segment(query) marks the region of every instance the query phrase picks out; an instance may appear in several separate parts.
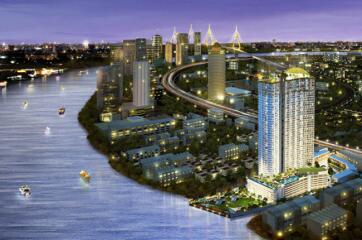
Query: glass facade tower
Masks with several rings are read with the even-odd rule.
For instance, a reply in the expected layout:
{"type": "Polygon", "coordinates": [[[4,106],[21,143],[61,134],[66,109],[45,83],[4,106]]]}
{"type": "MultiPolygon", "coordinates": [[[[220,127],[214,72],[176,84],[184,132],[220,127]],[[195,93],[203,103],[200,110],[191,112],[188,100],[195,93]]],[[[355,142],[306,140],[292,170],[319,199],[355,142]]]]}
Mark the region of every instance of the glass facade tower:
{"type": "Polygon", "coordinates": [[[258,86],[258,157],[259,163],[258,167],[259,175],[263,175],[268,176],[287,171],[288,169],[301,168],[312,162],[314,149],[314,122],[315,100],[315,85],[314,81],[304,69],[298,68],[291,68],[282,73],[283,77],[259,81],[258,86]]]}

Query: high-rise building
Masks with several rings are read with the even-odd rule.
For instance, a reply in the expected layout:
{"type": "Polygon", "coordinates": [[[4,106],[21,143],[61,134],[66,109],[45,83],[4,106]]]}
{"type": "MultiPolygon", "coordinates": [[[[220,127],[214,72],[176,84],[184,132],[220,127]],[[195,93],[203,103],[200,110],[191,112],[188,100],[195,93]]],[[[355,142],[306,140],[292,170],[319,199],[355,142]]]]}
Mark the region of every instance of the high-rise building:
{"type": "Polygon", "coordinates": [[[194,35],[194,55],[197,56],[201,55],[201,32],[195,32],[194,35]]]}
{"type": "Polygon", "coordinates": [[[133,72],[133,62],[136,61],[142,61],[146,60],[146,39],[142,38],[137,38],[139,39],[131,40],[123,40],[123,45],[124,67],[125,75],[131,75],[133,72]]]}
{"type": "Polygon", "coordinates": [[[133,62],[135,61],[136,55],[136,44],[135,40],[124,40],[123,43],[123,50],[124,68],[124,74],[127,75],[132,75],[133,71],[133,62]]]}
{"type": "Polygon", "coordinates": [[[186,33],[178,33],[177,35],[176,54],[176,65],[181,65],[186,63],[187,62],[188,54],[188,34],[186,33]]]}
{"type": "Polygon", "coordinates": [[[135,56],[136,61],[142,61],[146,60],[146,46],[147,42],[145,38],[138,38],[135,40],[136,46],[136,58],[135,56]]]}
{"type": "Polygon", "coordinates": [[[136,107],[140,107],[149,106],[150,104],[150,66],[148,62],[149,61],[136,61],[135,63],[134,61],[133,72],[133,105],[136,107]]]}
{"type": "Polygon", "coordinates": [[[172,64],[173,60],[173,46],[172,42],[167,42],[165,45],[165,60],[167,64],[172,64]]]}
{"type": "Polygon", "coordinates": [[[215,43],[211,49],[210,49],[208,57],[208,99],[210,100],[217,101],[221,101],[224,99],[225,81],[226,76],[225,67],[226,69],[225,62],[225,54],[223,50],[222,51],[221,46],[219,43],[215,43]]]}
{"type": "Polygon", "coordinates": [[[164,57],[162,53],[163,53],[162,49],[163,45],[162,40],[162,36],[157,34],[152,37],[153,56],[153,60],[159,59],[164,57]]]}
{"type": "Polygon", "coordinates": [[[304,167],[308,163],[312,163],[314,150],[314,127],[315,95],[315,85],[314,81],[304,69],[298,68],[290,68],[284,72],[282,77],[273,77],[266,79],[260,80],[258,84],[258,145],[259,175],[271,176],[285,171],[291,169],[304,167]]]}
{"type": "Polygon", "coordinates": [[[123,64],[120,62],[113,64],[109,66],[100,68],[97,74],[97,109],[103,113],[118,113],[120,104],[121,104],[123,96],[123,64]]]}

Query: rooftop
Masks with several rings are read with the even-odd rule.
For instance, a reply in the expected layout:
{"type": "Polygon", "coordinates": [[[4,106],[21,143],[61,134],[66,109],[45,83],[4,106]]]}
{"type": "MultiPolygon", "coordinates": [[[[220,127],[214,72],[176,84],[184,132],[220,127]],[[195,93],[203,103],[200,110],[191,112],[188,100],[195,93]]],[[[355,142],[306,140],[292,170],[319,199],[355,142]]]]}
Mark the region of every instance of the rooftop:
{"type": "Polygon", "coordinates": [[[358,178],[351,180],[337,185],[324,190],[322,194],[326,194],[334,196],[341,194],[341,192],[346,191],[353,190],[359,188],[362,190],[362,180],[361,178],[358,178]]]}
{"type": "Polygon", "coordinates": [[[285,69],[285,74],[286,72],[287,76],[286,80],[291,80],[301,78],[309,78],[310,76],[310,75],[305,69],[297,67],[293,67],[286,70],[285,69]]]}
{"type": "Polygon", "coordinates": [[[275,188],[281,185],[286,185],[296,181],[301,177],[313,174],[317,174],[320,172],[325,172],[326,170],[325,168],[321,167],[303,167],[305,168],[296,169],[292,169],[278,175],[267,177],[260,176],[254,177],[252,179],[266,186],[271,188],[275,188]]]}
{"type": "Polygon", "coordinates": [[[319,211],[313,213],[308,216],[308,219],[310,219],[320,224],[325,224],[332,220],[333,220],[340,217],[344,215],[347,215],[347,211],[341,208],[334,204],[331,204],[331,205],[319,211]]]}
{"type": "Polygon", "coordinates": [[[344,166],[345,164],[345,168],[353,171],[357,171],[357,169],[355,165],[344,159],[335,155],[331,155],[329,158],[343,164],[344,166]]]}
{"type": "Polygon", "coordinates": [[[227,87],[226,86],[225,91],[226,94],[234,96],[235,95],[250,95],[251,92],[249,90],[233,87],[227,87]]]}
{"type": "Polygon", "coordinates": [[[306,205],[310,205],[319,203],[319,200],[314,197],[315,196],[308,195],[303,197],[297,198],[295,199],[282,204],[277,205],[267,210],[268,213],[274,215],[274,216],[278,216],[282,215],[286,212],[288,211],[289,212],[294,211],[301,208],[305,207],[306,205]]]}
{"type": "Polygon", "coordinates": [[[146,146],[138,148],[128,150],[127,153],[129,154],[133,154],[141,152],[144,152],[156,150],[160,151],[160,149],[159,145],[152,145],[150,146],[146,146]]]}
{"type": "Polygon", "coordinates": [[[140,163],[143,168],[148,168],[153,167],[157,168],[158,167],[161,165],[168,165],[170,162],[175,163],[185,161],[189,158],[193,157],[193,155],[188,152],[181,152],[183,153],[174,154],[170,153],[161,155],[154,157],[147,158],[140,160],[140,163]]]}
{"type": "Polygon", "coordinates": [[[167,117],[155,119],[148,119],[143,117],[137,116],[133,117],[129,117],[125,119],[121,120],[115,120],[110,122],[104,123],[97,123],[96,126],[102,130],[119,130],[132,128],[136,127],[140,127],[153,124],[167,123],[168,122],[174,121],[174,118],[170,117],[167,117]]]}

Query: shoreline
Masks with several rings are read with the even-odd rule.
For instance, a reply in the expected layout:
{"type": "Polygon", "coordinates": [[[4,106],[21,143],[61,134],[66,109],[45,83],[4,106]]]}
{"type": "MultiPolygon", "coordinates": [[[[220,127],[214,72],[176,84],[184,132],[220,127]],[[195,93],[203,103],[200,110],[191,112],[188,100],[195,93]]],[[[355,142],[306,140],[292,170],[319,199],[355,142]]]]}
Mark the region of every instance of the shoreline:
{"type": "MultiPolygon", "coordinates": [[[[91,64],[83,63],[85,64],[79,64],[74,67],[64,66],[66,67],[62,68],[58,66],[32,66],[27,68],[31,68],[38,69],[45,68],[58,68],[63,70],[63,72],[61,73],[56,74],[52,74],[46,77],[56,76],[60,76],[67,72],[93,68],[109,65],[109,62],[103,62],[105,63],[91,64]]],[[[19,80],[10,80],[6,79],[2,81],[8,82],[7,83],[7,86],[0,89],[5,89],[9,86],[25,82],[27,82],[44,77],[45,76],[38,76],[34,78],[33,79],[29,77],[19,80]]],[[[13,71],[14,71],[18,70],[14,68],[13,71]]]]}
{"type": "Polygon", "coordinates": [[[134,166],[133,164],[126,161],[122,161],[122,158],[118,159],[113,155],[116,151],[112,151],[112,147],[109,143],[108,139],[102,134],[94,124],[94,123],[98,122],[98,118],[99,114],[96,108],[96,91],[88,100],[78,114],[78,120],[80,124],[87,132],[87,138],[92,147],[104,155],[108,158],[108,162],[113,169],[119,173],[135,181],[140,184],[162,191],[183,196],[189,200],[195,199],[209,195],[213,195],[220,191],[224,191],[231,188],[232,183],[218,180],[218,179],[203,183],[193,177],[181,183],[171,185],[164,187],[157,182],[152,181],[145,178],[142,173],[142,170],[134,166]]]}

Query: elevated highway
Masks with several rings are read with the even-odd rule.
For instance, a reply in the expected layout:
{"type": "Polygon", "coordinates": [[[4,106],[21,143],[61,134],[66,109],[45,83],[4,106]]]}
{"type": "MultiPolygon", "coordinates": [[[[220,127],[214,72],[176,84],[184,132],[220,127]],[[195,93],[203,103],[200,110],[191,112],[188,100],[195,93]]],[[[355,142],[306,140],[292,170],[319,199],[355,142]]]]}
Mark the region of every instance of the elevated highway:
{"type": "MultiPolygon", "coordinates": [[[[178,97],[199,107],[204,109],[215,108],[221,109],[226,115],[236,118],[241,117],[247,117],[252,119],[257,120],[257,115],[255,114],[239,111],[229,107],[219,104],[213,102],[199,97],[183,90],[178,87],[175,82],[176,78],[180,75],[181,72],[187,69],[207,64],[207,61],[202,61],[189,64],[174,68],[165,74],[162,78],[162,84],[166,91],[178,97]]],[[[315,139],[315,143],[319,145],[325,146],[333,149],[340,150],[347,150],[357,154],[362,154],[362,150],[358,149],[351,148],[326,141],[315,139]]],[[[253,56],[253,58],[266,63],[271,64],[280,69],[284,69],[285,67],[276,63],[272,62],[268,60],[253,56]]]]}

